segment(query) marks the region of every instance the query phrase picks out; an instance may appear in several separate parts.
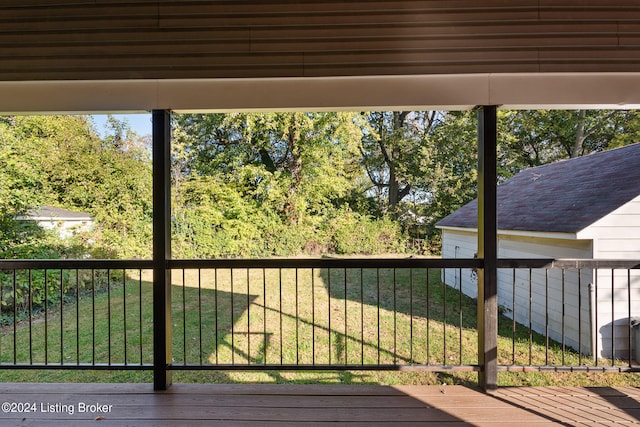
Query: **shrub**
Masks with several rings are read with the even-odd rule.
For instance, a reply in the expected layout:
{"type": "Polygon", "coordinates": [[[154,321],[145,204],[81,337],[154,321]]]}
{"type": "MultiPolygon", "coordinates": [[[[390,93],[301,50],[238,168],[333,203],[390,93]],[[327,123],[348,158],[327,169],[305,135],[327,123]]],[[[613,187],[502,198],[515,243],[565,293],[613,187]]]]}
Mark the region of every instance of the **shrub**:
{"type": "Polygon", "coordinates": [[[387,218],[374,219],[349,211],[343,211],[341,215],[337,216],[328,224],[333,233],[332,242],[336,254],[362,254],[366,255],[388,253],[400,253],[405,251],[406,239],[401,233],[400,226],[387,218]]]}

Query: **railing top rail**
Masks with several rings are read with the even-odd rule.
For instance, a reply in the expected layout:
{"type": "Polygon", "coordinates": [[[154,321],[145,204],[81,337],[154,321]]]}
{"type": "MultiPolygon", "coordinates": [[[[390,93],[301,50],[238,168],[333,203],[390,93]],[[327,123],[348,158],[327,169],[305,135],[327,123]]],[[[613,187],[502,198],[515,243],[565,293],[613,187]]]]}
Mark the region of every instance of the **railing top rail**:
{"type": "Polygon", "coordinates": [[[76,260],[72,259],[56,260],[10,260],[2,259],[0,262],[0,270],[25,269],[153,269],[153,260],[106,260],[88,259],[76,260]]]}
{"type": "Polygon", "coordinates": [[[498,260],[498,268],[531,268],[560,269],[640,269],[640,260],[620,260],[613,259],[609,260],[599,259],[545,259],[503,258],[498,260]]]}
{"type": "Polygon", "coordinates": [[[235,259],[169,260],[169,268],[179,269],[184,268],[481,268],[484,262],[479,259],[449,259],[416,257],[396,258],[350,258],[324,257],[322,258],[284,258],[262,259],[235,259]]]}
{"type": "MultiPolygon", "coordinates": [[[[484,264],[483,259],[469,258],[425,258],[421,257],[389,258],[355,258],[323,257],[321,258],[267,258],[253,259],[249,258],[237,259],[173,259],[167,261],[167,268],[173,269],[192,268],[200,269],[213,268],[471,268],[482,268],[484,264]]],[[[80,260],[66,259],[64,260],[0,260],[0,270],[23,269],[153,269],[153,260],[107,260],[85,259],[80,260]]],[[[498,268],[594,269],[640,269],[640,260],[567,259],[527,258],[500,258],[497,264],[498,268]]]]}

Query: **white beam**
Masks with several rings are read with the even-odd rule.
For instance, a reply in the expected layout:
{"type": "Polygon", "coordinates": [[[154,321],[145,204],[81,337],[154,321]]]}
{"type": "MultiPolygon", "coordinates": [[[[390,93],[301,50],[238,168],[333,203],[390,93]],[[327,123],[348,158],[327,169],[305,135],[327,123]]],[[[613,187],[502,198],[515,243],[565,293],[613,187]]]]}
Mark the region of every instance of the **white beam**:
{"type": "Polygon", "coordinates": [[[483,74],[294,78],[236,79],[132,80],[86,81],[40,81],[0,82],[0,114],[62,113],[139,112],[157,109],[168,109],[181,112],[268,111],[290,111],[433,109],[452,110],[469,109],[476,105],[499,105],[503,108],[520,109],[610,108],[631,109],[640,108],[640,73],[539,73],[535,74],[483,74]]]}

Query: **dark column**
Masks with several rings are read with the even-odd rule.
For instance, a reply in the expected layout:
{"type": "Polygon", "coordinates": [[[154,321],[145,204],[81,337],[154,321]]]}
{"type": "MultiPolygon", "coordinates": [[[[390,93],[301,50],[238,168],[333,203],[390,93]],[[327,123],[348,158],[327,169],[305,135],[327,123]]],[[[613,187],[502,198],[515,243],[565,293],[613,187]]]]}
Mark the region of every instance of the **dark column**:
{"type": "Polygon", "coordinates": [[[153,287],[154,331],[154,390],[166,390],[171,384],[171,372],[167,368],[172,359],[171,296],[171,274],[167,267],[171,254],[170,213],[170,146],[171,137],[170,126],[170,112],[165,110],[153,110],[152,114],[153,160],[153,287]]]}
{"type": "Polygon", "coordinates": [[[478,272],[478,331],[479,347],[478,362],[482,369],[479,378],[480,385],[488,392],[497,389],[497,236],[497,200],[496,196],[497,176],[497,118],[495,106],[482,106],[478,112],[478,258],[483,259],[483,267],[478,272]]]}

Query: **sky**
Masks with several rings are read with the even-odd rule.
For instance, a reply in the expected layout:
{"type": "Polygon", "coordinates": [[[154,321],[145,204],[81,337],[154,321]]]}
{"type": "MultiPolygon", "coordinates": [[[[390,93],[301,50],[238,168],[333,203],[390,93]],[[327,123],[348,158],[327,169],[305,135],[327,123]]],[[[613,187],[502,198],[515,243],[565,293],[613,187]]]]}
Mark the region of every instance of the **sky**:
{"type": "MultiPolygon", "coordinates": [[[[151,113],[147,113],[145,114],[112,114],[113,117],[119,120],[126,121],[131,129],[140,136],[150,135],[152,132],[151,113]]],[[[101,115],[91,115],[94,124],[96,129],[101,136],[104,136],[104,132],[106,131],[105,125],[107,120],[107,115],[101,115]]]]}

